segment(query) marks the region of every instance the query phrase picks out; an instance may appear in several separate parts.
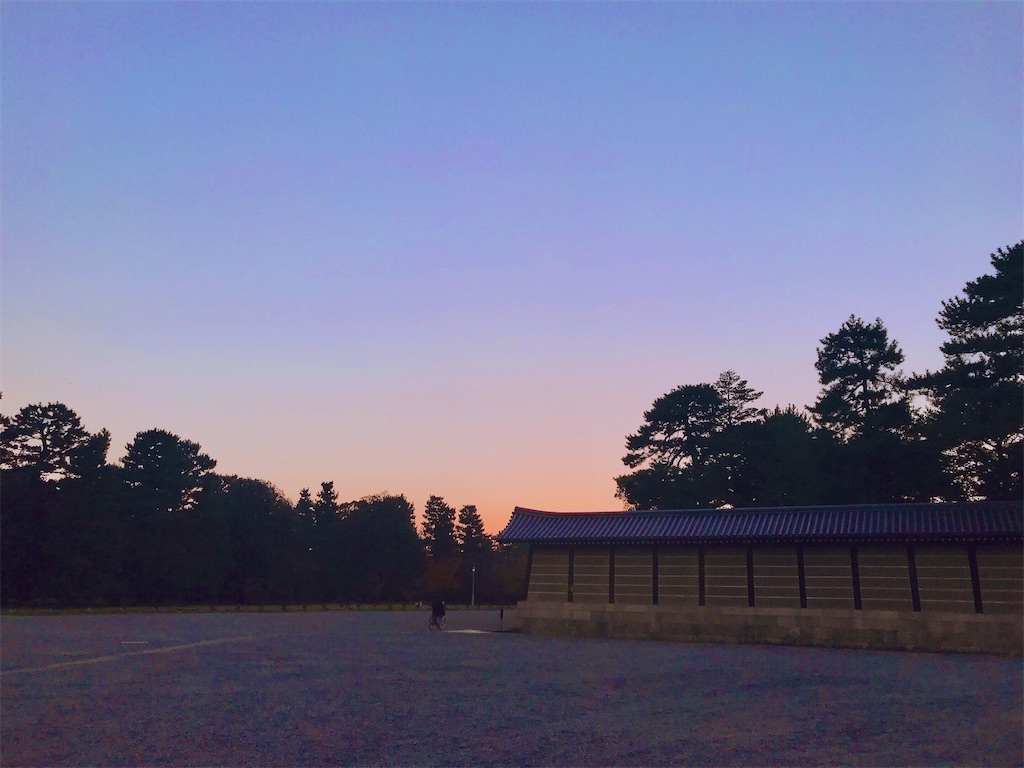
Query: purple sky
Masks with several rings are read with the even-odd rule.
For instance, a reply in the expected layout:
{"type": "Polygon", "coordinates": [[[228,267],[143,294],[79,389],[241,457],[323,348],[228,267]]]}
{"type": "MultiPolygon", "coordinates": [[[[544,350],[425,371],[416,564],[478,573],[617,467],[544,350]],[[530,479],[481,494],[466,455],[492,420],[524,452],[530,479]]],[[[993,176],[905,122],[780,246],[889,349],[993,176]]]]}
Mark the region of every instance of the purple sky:
{"type": "Polygon", "coordinates": [[[553,510],[618,509],[613,478],[623,472],[624,441],[655,398],[680,384],[710,382],[729,367],[765,393],[760,405],[810,405],[816,396],[815,346],[849,316],[881,317],[906,354],[908,373],[941,365],[936,312],[971,279],[989,270],[988,254],[1023,237],[1024,7],[1021,3],[662,3],[656,4],[4,3],[2,9],[3,413],[37,402],[61,401],[78,411],[88,429],[111,429],[114,461],[138,431],[158,427],[200,443],[226,473],[271,480],[290,497],[332,479],[344,500],[382,491],[405,494],[420,511],[429,494],[479,507],[490,533],[502,528],[515,504],[553,510]]]}

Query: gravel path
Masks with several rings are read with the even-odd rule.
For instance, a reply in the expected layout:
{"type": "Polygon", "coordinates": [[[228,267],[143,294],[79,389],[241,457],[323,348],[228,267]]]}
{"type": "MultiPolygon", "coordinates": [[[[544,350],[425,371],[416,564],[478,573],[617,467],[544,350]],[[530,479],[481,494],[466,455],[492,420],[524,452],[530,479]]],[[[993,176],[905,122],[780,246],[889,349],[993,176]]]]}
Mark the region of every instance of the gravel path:
{"type": "Polygon", "coordinates": [[[0,766],[21,766],[624,765],[971,765],[1022,765],[1022,661],[994,657],[548,638],[480,631],[498,629],[498,612],[449,612],[448,632],[427,632],[427,611],[260,614],[145,614],[3,618],[0,631],[0,766]]]}

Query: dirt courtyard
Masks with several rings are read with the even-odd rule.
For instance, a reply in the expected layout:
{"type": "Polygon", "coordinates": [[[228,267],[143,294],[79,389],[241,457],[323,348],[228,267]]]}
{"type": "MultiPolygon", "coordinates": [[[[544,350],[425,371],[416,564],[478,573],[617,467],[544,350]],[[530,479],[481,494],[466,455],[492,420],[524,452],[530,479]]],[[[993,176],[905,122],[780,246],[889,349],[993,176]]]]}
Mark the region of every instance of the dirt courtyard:
{"type": "Polygon", "coordinates": [[[500,626],[497,611],[450,612],[446,632],[427,632],[428,612],[341,612],[243,614],[133,614],[3,617],[0,626],[0,761],[3,766],[59,766],[594,765],[644,766],[863,765],[1022,765],[1022,660],[979,656],[549,638],[491,632],[500,626]]]}

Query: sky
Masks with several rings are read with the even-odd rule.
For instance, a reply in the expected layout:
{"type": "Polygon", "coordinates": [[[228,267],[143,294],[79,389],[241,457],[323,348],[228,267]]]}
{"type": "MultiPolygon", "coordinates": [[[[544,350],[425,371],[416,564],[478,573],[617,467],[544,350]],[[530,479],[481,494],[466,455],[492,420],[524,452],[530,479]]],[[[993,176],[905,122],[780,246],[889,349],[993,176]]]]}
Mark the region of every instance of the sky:
{"type": "Polygon", "coordinates": [[[1017,3],[56,3],[7,1],[0,6],[0,210],[2,261],[2,412],[10,416],[26,404],[57,401],[76,410],[88,430],[110,429],[114,462],[138,432],[159,427],[198,444],[218,462],[217,472],[270,480],[290,498],[332,480],[343,501],[381,492],[402,493],[421,510],[432,493],[454,506],[476,504],[490,534],[502,529],[515,506],[560,511],[622,509],[614,494],[626,442],[655,398],[680,385],[708,382],[732,368],[763,394],[759,406],[812,405],[817,396],[816,348],[851,315],[883,321],[906,355],[905,373],[941,367],[936,313],[972,279],[990,271],[989,254],[1024,234],[1024,5],[1017,3]]]}

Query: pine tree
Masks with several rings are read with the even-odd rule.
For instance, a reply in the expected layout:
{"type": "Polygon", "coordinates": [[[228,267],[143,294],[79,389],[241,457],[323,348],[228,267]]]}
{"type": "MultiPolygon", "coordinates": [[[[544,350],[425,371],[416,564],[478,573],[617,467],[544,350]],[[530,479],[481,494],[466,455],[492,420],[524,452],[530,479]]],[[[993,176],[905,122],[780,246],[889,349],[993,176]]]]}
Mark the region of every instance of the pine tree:
{"type": "Polygon", "coordinates": [[[618,489],[616,495],[632,507],[658,509],[718,506],[735,503],[734,481],[738,458],[731,435],[739,426],[761,418],[764,410],[748,407],[763,394],[754,390],[732,369],[720,374],[715,384],[683,385],[658,398],[644,414],[644,422],[635,434],[627,436],[627,453],[622,462],[636,471],[616,478],[618,489]]]}
{"type": "Polygon", "coordinates": [[[823,476],[828,480],[825,499],[831,503],[876,503],[925,501],[935,495],[940,486],[934,453],[922,439],[911,409],[907,380],[897,368],[905,359],[897,343],[891,340],[881,318],[869,324],[852,314],[838,331],[821,340],[816,366],[823,389],[815,405],[809,409],[821,431],[818,435],[823,476]]]}
{"type": "Polygon", "coordinates": [[[852,314],[836,333],[830,334],[821,340],[823,347],[818,349],[816,366],[823,389],[811,411],[818,425],[842,441],[874,431],[898,431],[909,426],[911,420],[908,400],[903,392],[903,379],[896,369],[905,359],[896,342],[889,340],[887,331],[880,318],[870,325],[852,314]]]}
{"type": "Polygon", "coordinates": [[[679,469],[690,466],[701,466],[706,462],[709,438],[720,427],[722,414],[722,399],[714,387],[708,384],[680,386],[655,400],[650,409],[644,413],[644,422],[636,433],[627,437],[627,454],[622,460],[628,467],[635,468],[645,464],[671,466],[679,469]]]}
{"type": "Polygon", "coordinates": [[[336,518],[339,509],[338,500],[338,495],[334,488],[333,481],[321,483],[321,488],[312,507],[312,512],[315,523],[319,525],[326,521],[330,521],[336,518]]]}
{"type": "Polygon", "coordinates": [[[298,500],[295,506],[296,513],[301,517],[306,518],[311,517],[313,508],[313,502],[309,488],[302,488],[300,492],[298,500]]]}
{"type": "Polygon", "coordinates": [[[456,530],[456,540],[464,557],[475,561],[481,554],[492,550],[493,544],[491,539],[485,532],[482,519],[475,505],[465,505],[459,509],[456,530]]]}
{"type": "Polygon", "coordinates": [[[429,554],[435,558],[452,555],[457,552],[457,543],[455,537],[455,509],[445,503],[443,497],[432,495],[428,500],[425,506],[423,516],[423,540],[429,554]]]}
{"type": "Polygon", "coordinates": [[[749,408],[749,404],[759,399],[764,394],[750,388],[747,381],[740,378],[736,371],[730,369],[721,373],[714,387],[721,400],[720,416],[721,428],[726,429],[741,423],[752,421],[766,414],[764,409],[749,408]]]}
{"type": "Polygon", "coordinates": [[[733,480],[733,506],[795,506],[822,503],[824,483],[820,471],[820,446],[815,439],[810,421],[804,413],[792,405],[783,410],[777,406],[758,420],[742,423],[729,435],[737,457],[735,474],[733,480]]]}
{"type": "Polygon", "coordinates": [[[934,373],[928,372],[916,378],[915,385],[928,394],[934,409],[928,419],[928,432],[944,452],[945,464],[958,494],[966,498],[1021,499],[1022,491],[1021,467],[1024,462],[1024,241],[991,254],[993,272],[966,283],[962,295],[943,302],[936,324],[950,336],[940,347],[945,359],[945,367],[934,373]]]}
{"type": "Polygon", "coordinates": [[[123,476],[145,507],[169,512],[189,509],[194,505],[205,475],[216,467],[216,461],[201,451],[199,444],[181,438],[164,430],[154,429],[138,433],[133,442],[127,445],[125,455],[122,460],[123,476]]]}
{"type": "Polygon", "coordinates": [[[77,413],[62,403],[40,403],[23,407],[13,418],[4,418],[3,430],[0,435],[4,468],[32,468],[44,479],[61,478],[71,473],[70,463],[75,452],[83,448],[91,437],[83,427],[77,413]]]}

